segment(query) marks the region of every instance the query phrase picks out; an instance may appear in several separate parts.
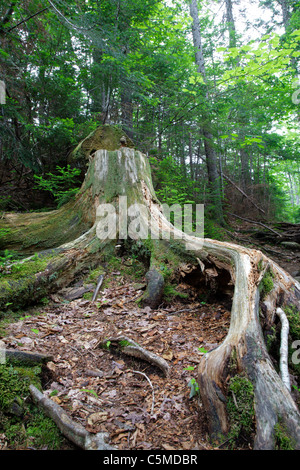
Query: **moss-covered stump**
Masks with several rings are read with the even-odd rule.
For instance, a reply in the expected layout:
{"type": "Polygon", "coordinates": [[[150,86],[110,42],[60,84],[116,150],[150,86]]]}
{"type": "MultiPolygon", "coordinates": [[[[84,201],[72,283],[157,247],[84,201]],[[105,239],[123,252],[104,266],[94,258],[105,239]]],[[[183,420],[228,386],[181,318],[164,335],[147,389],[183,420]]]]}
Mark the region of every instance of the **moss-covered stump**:
{"type": "Polygon", "coordinates": [[[104,149],[110,151],[118,150],[122,146],[134,148],[134,145],[132,141],[119,126],[102,125],[92,132],[83,140],[82,140],[70,155],[70,162],[79,164],[84,166],[89,162],[89,158],[99,149],[104,149]]]}
{"type": "MultiPolygon", "coordinates": [[[[291,393],[281,378],[280,371],[276,370],[267,350],[262,329],[261,321],[270,328],[276,321],[276,309],[293,305],[299,315],[300,284],[275,263],[260,252],[237,245],[210,239],[204,239],[182,232],[178,227],[174,227],[166,217],[153,189],[150,167],[147,157],[140,152],[120,142],[120,147],[105,149],[85,143],[89,161],[89,165],[84,181],[75,201],[55,213],[56,225],[61,221],[62,228],[58,241],[53,228],[53,239],[45,232],[46,244],[43,240],[42,229],[30,249],[54,248],[53,252],[43,251],[38,255],[39,261],[32,257],[2,270],[0,281],[1,307],[5,308],[8,304],[21,305],[45,296],[47,292],[67,286],[77,277],[106,259],[108,263],[114,253],[131,245],[131,251],[138,247],[145,260],[147,271],[148,289],[145,296],[152,307],[161,301],[163,283],[170,281],[182,264],[190,263],[194,272],[205,287],[215,292],[219,289],[232,286],[232,303],[230,327],[227,336],[221,345],[203,356],[199,365],[199,388],[203,407],[207,414],[211,437],[230,436],[230,424],[227,402],[234,390],[227,385],[234,376],[246,378],[252,384],[254,408],[253,442],[256,449],[271,449],[276,447],[275,429],[279,422],[296,449],[300,449],[300,413],[291,393]],[[78,217],[77,238],[71,239],[65,224],[78,217]],[[64,220],[64,210],[71,212],[64,220]]],[[[9,217],[5,219],[3,229],[11,228],[10,239],[12,245],[14,237],[13,224],[9,225],[9,217]]],[[[26,230],[33,237],[34,230],[27,215],[26,230]]],[[[23,224],[21,214],[17,225],[23,224]]],[[[21,240],[20,231],[14,234],[21,240]]],[[[114,128],[110,128],[109,132],[114,134],[114,128]]]]}

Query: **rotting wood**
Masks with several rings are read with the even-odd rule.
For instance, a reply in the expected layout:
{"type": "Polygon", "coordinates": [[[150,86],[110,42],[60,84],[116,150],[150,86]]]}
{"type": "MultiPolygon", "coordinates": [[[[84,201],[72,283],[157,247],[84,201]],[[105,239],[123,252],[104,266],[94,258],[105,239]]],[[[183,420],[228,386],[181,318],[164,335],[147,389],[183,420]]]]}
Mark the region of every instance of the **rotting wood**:
{"type": "Polygon", "coordinates": [[[97,281],[97,284],[92,298],[92,302],[95,302],[98,296],[100,288],[103,282],[104,276],[105,275],[100,275],[97,281]]]}

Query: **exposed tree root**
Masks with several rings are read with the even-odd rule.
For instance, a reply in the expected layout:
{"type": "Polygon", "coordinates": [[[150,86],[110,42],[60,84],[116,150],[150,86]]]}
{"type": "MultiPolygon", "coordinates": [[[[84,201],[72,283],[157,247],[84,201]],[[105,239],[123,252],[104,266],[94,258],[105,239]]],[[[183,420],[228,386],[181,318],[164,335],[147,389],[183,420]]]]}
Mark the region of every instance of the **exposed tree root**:
{"type": "Polygon", "coordinates": [[[61,407],[50,399],[44,396],[35,386],[31,385],[30,390],[33,399],[39,407],[41,407],[47,416],[51,418],[56,423],[62,434],[77,446],[85,450],[114,450],[116,449],[107,443],[108,436],[107,433],[90,434],[80,423],[73,422],[61,407]]]}
{"type": "Polygon", "coordinates": [[[148,362],[153,365],[157,367],[163,372],[166,377],[168,377],[170,370],[169,364],[165,360],[154,353],[145,349],[131,339],[125,336],[121,336],[114,338],[107,338],[105,343],[102,343],[98,346],[102,347],[117,348],[123,354],[143,360],[148,362]]]}
{"type": "Polygon", "coordinates": [[[286,315],[282,309],[278,307],[276,310],[276,312],[279,317],[281,321],[282,326],[281,331],[281,336],[280,359],[280,365],[281,377],[283,382],[286,386],[289,391],[291,390],[290,380],[288,368],[288,345],[289,323],[286,315]]]}
{"type": "Polygon", "coordinates": [[[29,352],[16,350],[1,349],[1,341],[0,343],[0,356],[3,363],[7,360],[11,363],[21,363],[24,365],[29,364],[27,365],[36,364],[44,364],[48,362],[53,360],[53,357],[48,355],[33,352],[29,352]]]}

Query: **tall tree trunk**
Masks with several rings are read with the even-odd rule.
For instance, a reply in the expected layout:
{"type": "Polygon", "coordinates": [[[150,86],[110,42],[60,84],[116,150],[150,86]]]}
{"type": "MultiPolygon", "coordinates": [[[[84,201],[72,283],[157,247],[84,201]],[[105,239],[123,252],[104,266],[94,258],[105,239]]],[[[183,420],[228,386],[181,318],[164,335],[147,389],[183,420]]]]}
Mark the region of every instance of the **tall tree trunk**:
{"type": "MultiPolygon", "coordinates": [[[[212,124],[209,117],[206,113],[202,113],[202,129],[204,140],[206,158],[206,162],[209,182],[212,195],[213,214],[218,222],[222,224],[224,223],[221,192],[220,181],[220,176],[218,172],[218,164],[213,142],[214,138],[211,132],[212,124]]],[[[193,20],[192,27],[192,31],[195,54],[195,61],[198,68],[198,72],[202,77],[205,84],[205,91],[207,101],[209,98],[206,85],[206,71],[202,45],[201,31],[200,26],[197,2],[197,0],[192,0],[190,4],[190,14],[193,20]]]]}
{"type": "Polygon", "coordinates": [[[225,1],[226,5],[226,18],[227,26],[229,33],[229,48],[236,47],[236,32],[235,23],[234,19],[233,12],[232,0],[227,0],[225,1]]]}
{"type": "Polygon", "coordinates": [[[130,89],[125,85],[122,89],[121,92],[121,118],[122,126],[127,134],[132,140],[134,135],[133,130],[133,110],[132,93],[130,89]]]}

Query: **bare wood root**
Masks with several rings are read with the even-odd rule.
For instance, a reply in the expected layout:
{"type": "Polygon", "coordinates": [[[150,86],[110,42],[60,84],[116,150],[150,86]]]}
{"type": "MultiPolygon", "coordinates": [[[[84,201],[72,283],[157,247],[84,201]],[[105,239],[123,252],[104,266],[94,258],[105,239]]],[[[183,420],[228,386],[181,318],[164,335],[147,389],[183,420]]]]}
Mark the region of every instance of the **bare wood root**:
{"type": "Polygon", "coordinates": [[[131,339],[125,336],[121,336],[114,338],[109,338],[105,341],[110,343],[110,345],[117,347],[122,353],[127,355],[133,357],[146,361],[156,366],[163,372],[166,377],[168,377],[170,371],[170,367],[166,360],[165,360],[154,353],[143,348],[137,343],[131,339]]]}
{"type": "Polygon", "coordinates": [[[276,312],[279,317],[281,321],[282,326],[281,333],[280,359],[280,365],[281,377],[283,382],[286,386],[289,391],[291,390],[290,378],[288,368],[288,345],[289,323],[286,315],[282,309],[278,307],[276,310],[276,312]]]}
{"type": "Polygon", "coordinates": [[[56,423],[62,434],[77,446],[85,450],[114,450],[116,449],[107,443],[108,435],[107,433],[103,433],[91,434],[80,424],[73,421],[65,412],[61,407],[50,399],[44,396],[35,386],[31,385],[30,390],[33,400],[43,409],[47,416],[51,418],[56,423]]]}
{"type": "Polygon", "coordinates": [[[1,349],[1,341],[0,344],[0,351],[2,360],[4,361],[8,360],[14,363],[31,364],[37,364],[46,363],[53,360],[53,357],[48,355],[32,352],[28,352],[16,350],[1,349]]]}
{"type": "Polygon", "coordinates": [[[92,302],[95,302],[98,296],[100,288],[103,282],[104,276],[102,275],[100,275],[97,281],[97,285],[92,298],[92,302]]]}

